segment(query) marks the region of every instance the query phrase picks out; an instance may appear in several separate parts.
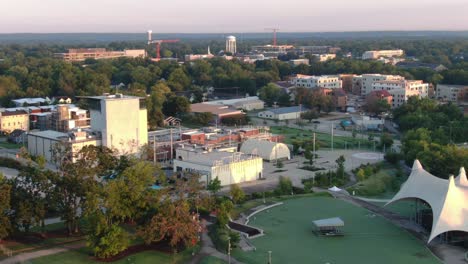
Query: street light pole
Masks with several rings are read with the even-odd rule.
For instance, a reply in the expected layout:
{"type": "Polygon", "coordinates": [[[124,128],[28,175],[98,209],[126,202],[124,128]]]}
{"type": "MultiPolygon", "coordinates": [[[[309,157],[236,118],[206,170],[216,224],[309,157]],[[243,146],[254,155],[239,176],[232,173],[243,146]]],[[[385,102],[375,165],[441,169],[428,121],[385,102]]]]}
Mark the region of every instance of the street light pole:
{"type": "Polygon", "coordinates": [[[333,139],[334,135],[334,131],[333,127],[334,123],[332,120],[331,125],[331,149],[333,153],[334,148],[333,144],[334,146],[333,139]]]}
{"type": "Polygon", "coordinates": [[[272,251],[268,251],[269,255],[269,257],[268,264],[272,264],[272,261],[271,257],[272,251]]]}
{"type": "Polygon", "coordinates": [[[228,239],[228,263],[231,264],[231,251],[230,236],[228,239]]]}

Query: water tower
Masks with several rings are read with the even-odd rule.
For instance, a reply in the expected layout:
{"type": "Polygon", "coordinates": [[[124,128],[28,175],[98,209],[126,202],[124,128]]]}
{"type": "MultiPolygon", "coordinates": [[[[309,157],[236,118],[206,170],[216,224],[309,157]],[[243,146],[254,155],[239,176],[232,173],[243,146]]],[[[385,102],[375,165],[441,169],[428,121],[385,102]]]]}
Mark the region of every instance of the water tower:
{"type": "Polygon", "coordinates": [[[236,37],[234,36],[230,36],[226,37],[226,47],[225,52],[229,52],[233,54],[233,56],[236,52],[236,37]]]}

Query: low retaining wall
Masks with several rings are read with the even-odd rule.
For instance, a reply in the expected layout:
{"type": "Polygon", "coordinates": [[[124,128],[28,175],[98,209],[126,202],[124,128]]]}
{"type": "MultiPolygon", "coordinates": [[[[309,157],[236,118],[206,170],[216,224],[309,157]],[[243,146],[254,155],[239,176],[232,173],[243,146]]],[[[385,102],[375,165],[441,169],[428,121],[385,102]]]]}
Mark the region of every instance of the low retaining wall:
{"type": "Polygon", "coordinates": [[[245,225],[248,225],[249,222],[251,217],[257,214],[258,213],[271,208],[278,206],[283,204],[283,202],[279,202],[268,206],[266,206],[258,210],[257,210],[249,215],[249,216],[246,217],[245,225]]]}

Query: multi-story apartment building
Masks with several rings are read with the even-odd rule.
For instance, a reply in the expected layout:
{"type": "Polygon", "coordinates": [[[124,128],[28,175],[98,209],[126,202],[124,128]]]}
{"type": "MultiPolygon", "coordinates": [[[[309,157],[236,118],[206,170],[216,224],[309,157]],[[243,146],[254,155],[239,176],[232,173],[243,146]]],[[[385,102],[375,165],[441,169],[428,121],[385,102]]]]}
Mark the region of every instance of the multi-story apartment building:
{"type": "Polygon", "coordinates": [[[12,111],[4,111],[0,112],[0,131],[2,132],[9,133],[16,129],[20,129],[26,131],[30,130],[29,129],[29,115],[27,111],[21,110],[16,110],[12,111]]]}
{"type": "Polygon", "coordinates": [[[315,88],[316,88],[342,89],[342,81],[339,76],[329,75],[316,76],[304,75],[299,74],[297,75],[291,79],[291,84],[295,85],[296,87],[315,88]]]}
{"type": "Polygon", "coordinates": [[[365,96],[371,92],[374,91],[373,87],[373,83],[379,81],[402,80],[406,79],[404,77],[396,75],[392,75],[372,74],[363,74],[358,76],[354,76],[352,82],[352,92],[355,94],[362,95],[360,96],[365,96]]]}
{"type": "Polygon", "coordinates": [[[393,57],[402,56],[404,53],[404,51],[400,49],[396,50],[377,50],[367,51],[363,53],[362,58],[363,60],[372,59],[378,59],[381,57],[393,57]]]}
{"type": "Polygon", "coordinates": [[[87,59],[110,59],[122,57],[128,57],[133,58],[142,57],[142,58],[146,57],[146,51],[142,49],[143,50],[135,50],[113,51],[108,51],[104,48],[83,48],[81,49],[70,49],[65,53],[56,53],[53,55],[57,58],[67,61],[83,61],[87,59]]]}
{"type": "Polygon", "coordinates": [[[435,99],[446,102],[451,102],[459,104],[466,102],[468,102],[468,85],[455,85],[443,84],[439,84],[436,86],[435,95],[435,99]]]}
{"type": "Polygon", "coordinates": [[[382,81],[378,81],[374,82],[372,86],[373,91],[378,91],[385,90],[389,92],[392,96],[392,108],[396,108],[400,106],[407,101],[409,97],[413,96],[417,96],[421,98],[424,98],[428,96],[429,84],[425,83],[420,80],[386,80],[382,81]]]}

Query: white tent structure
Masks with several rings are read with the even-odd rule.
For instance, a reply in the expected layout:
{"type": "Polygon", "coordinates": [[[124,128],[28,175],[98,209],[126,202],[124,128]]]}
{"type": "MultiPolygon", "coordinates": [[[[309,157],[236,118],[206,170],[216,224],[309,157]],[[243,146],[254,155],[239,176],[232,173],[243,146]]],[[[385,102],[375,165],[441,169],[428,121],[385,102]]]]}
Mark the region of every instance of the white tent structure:
{"type": "Polygon", "coordinates": [[[267,161],[282,160],[286,159],[289,160],[290,158],[290,151],[288,147],[283,143],[272,142],[264,140],[252,139],[247,139],[242,145],[239,151],[245,154],[256,155],[267,161]]]}
{"type": "Polygon", "coordinates": [[[402,186],[400,190],[388,204],[404,199],[417,198],[422,200],[429,204],[432,209],[433,217],[432,229],[429,238],[428,243],[440,234],[450,231],[461,231],[468,232],[468,180],[464,168],[461,168],[459,174],[455,179],[453,175],[447,180],[436,177],[423,169],[419,161],[415,160],[411,173],[408,179],[402,186]]]}
{"type": "Polygon", "coordinates": [[[341,190],[341,189],[335,186],[332,187],[327,190],[334,192],[340,192],[341,190]]]}

